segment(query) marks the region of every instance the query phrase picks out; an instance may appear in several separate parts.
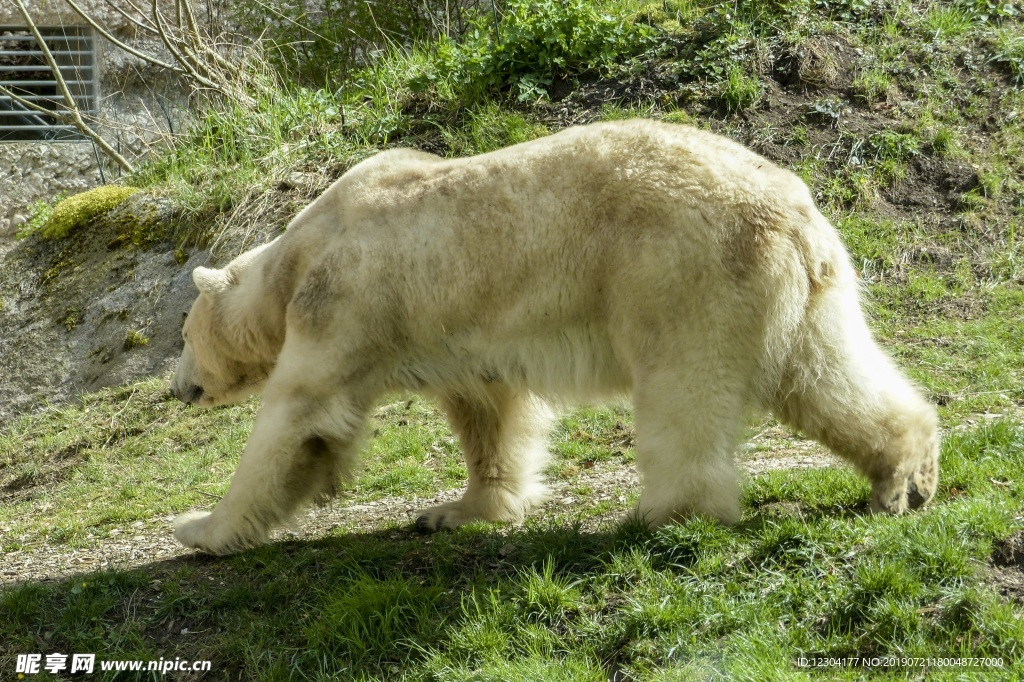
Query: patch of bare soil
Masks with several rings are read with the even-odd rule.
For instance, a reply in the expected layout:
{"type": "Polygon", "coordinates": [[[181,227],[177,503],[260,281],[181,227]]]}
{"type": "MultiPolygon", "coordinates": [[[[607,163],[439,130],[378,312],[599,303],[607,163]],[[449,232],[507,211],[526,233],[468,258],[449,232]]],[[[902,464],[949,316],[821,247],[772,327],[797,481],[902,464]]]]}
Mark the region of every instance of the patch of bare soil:
{"type": "Polygon", "coordinates": [[[76,444],[50,454],[46,460],[41,462],[33,470],[19,474],[8,474],[8,464],[0,460],[0,504],[11,504],[31,498],[38,492],[71,476],[76,468],[82,463],[83,457],[79,454],[82,444],[76,444]]]}
{"type": "MultiPolygon", "coordinates": [[[[0,585],[59,580],[75,575],[106,570],[126,570],[192,554],[173,539],[173,516],[162,516],[93,536],[77,545],[52,545],[43,541],[27,549],[6,553],[0,573],[0,585]]],[[[421,509],[457,499],[464,490],[451,489],[426,498],[389,497],[351,505],[339,500],[329,506],[311,509],[294,521],[292,528],[275,532],[274,540],[297,539],[305,541],[321,538],[336,532],[370,533],[392,526],[411,526],[421,509]]],[[[540,517],[570,515],[604,503],[611,511],[578,517],[585,529],[594,529],[614,521],[628,509],[632,495],[639,491],[639,480],[633,467],[609,462],[574,471],[571,475],[552,479],[550,500],[534,513],[540,517]]],[[[755,435],[747,452],[739,456],[740,468],[748,475],[757,475],[772,470],[834,466],[839,462],[818,444],[789,436],[782,427],[773,427],[755,435]]],[[[624,443],[632,438],[625,426],[621,435],[624,443]]]]}
{"type": "Polygon", "coordinates": [[[991,558],[990,577],[992,583],[1002,595],[1018,603],[1024,604],[1024,531],[1018,531],[996,545],[991,558]]]}

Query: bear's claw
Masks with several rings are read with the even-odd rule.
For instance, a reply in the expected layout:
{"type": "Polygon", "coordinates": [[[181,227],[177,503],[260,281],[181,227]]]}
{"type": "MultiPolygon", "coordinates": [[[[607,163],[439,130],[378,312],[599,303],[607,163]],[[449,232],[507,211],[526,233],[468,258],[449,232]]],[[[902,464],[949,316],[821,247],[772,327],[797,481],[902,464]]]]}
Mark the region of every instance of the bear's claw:
{"type": "Polygon", "coordinates": [[[871,508],[874,513],[902,514],[906,511],[921,508],[932,498],[937,487],[938,479],[938,462],[930,458],[909,475],[874,481],[871,508]]]}
{"type": "Polygon", "coordinates": [[[415,525],[416,530],[425,533],[432,533],[444,527],[445,516],[443,514],[437,517],[432,519],[430,515],[426,513],[422,513],[416,520],[415,525]]]}
{"type": "Polygon", "coordinates": [[[907,489],[907,504],[910,509],[916,509],[922,506],[928,499],[920,493],[912,475],[908,478],[907,489]]]}

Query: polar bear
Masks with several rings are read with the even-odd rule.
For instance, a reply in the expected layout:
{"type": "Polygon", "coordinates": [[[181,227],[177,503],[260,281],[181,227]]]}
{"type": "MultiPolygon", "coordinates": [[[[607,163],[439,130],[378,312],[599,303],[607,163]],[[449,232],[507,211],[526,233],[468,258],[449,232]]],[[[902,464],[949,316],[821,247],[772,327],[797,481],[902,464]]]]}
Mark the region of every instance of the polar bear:
{"type": "Polygon", "coordinates": [[[898,514],[929,501],[937,485],[939,439],[937,413],[873,340],[860,308],[857,276],[837,232],[815,207],[807,187],[796,176],[726,138],[690,127],[641,120],[586,125],[480,156],[450,160],[407,149],[385,151],[353,167],[293,220],[282,236],[218,269],[196,268],[192,277],[200,293],[182,327],[185,346],[172,383],[174,396],[202,407],[234,403],[262,390],[264,401],[227,493],[211,513],[190,513],[176,519],[175,535],[182,544],[220,555],[260,544],[304,503],[331,493],[337,479],[352,470],[366,414],[386,391],[413,390],[437,397],[458,437],[468,468],[468,487],[460,500],[425,510],[416,523],[428,531],[479,520],[518,520],[545,495],[540,475],[554,403],[629,395],[635,408],[636,462],[644,486],[634,514],[653,525],[698,512],[730,524],[740,519],[739,480],[733,454],[752,411],[767,410],[848,460],[872,482],[871,509],[898,514]]]}

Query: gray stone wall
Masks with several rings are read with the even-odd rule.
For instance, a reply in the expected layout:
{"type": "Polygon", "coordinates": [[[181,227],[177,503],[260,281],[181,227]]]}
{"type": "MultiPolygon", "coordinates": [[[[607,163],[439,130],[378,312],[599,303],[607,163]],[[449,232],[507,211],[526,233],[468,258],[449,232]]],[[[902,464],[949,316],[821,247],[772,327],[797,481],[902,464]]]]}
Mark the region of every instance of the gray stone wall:
{"type": "MultiPolygon", "coordinates": [[[[184,89],[169,75],[97,37],[100,80],[99,103],[99,131],[129,160],[141,159],[151,146],[160,143],[170,127],[176,129],[187,120],[187,100],[184,89]]],[[[103,168],[97,163],[97,155],[91,142],[0,142],[0,238],[13,234],[30,215],[30,207],[38,200],[51,201],[59,195],[80,192],[118,177],[119,170],[100,156],[103,168]]],[[[160,43],[140,30],[103,0],[77,0],[79,4],[120,40],[168,61],[168,56],[160,43]]],[[[63,0],[26,0],[26,5],[38,26],[87,25],[63,0]]],[[[0,5],[0,25],[24,27],[25,21],[13,3],[3,1],[0,5]]],[[[196,2],[195,7],[202,18],[207,16],[205,3],[196,2]]],[[[161,0],[167,7],[166,16],[174,16],[174,4],[161,0]]],[[[214,12],[225,0],[214,0],[214,12]]],[[[135,5],[149,7],[149,1],[135,5]]],[[[126,2],[121,7],[131,9],[126,2]]]]}
{"type": "Polygon", "coordinates": [[[99,184],[101,177],[91,143],[69,142],[60,143],[42,142],[0,142],[0,237],[13,235],[30,217],[31,205],[38,200],[49,200],[62,193],[71,194],[83,191],[99,184]]]}

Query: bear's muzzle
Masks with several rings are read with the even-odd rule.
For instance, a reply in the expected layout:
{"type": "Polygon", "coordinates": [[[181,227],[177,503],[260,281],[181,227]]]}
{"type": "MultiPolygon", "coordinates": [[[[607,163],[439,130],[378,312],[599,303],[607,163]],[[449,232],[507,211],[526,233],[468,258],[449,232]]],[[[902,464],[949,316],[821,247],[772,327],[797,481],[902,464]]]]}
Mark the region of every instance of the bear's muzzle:
{"type": "Polygon", "coordinates": [[[194,385],[184,387],[172,386],[171,393],[176,399],[188,404],[196,404],[202,398],[204,391],[202,387],[194,385]]]}

